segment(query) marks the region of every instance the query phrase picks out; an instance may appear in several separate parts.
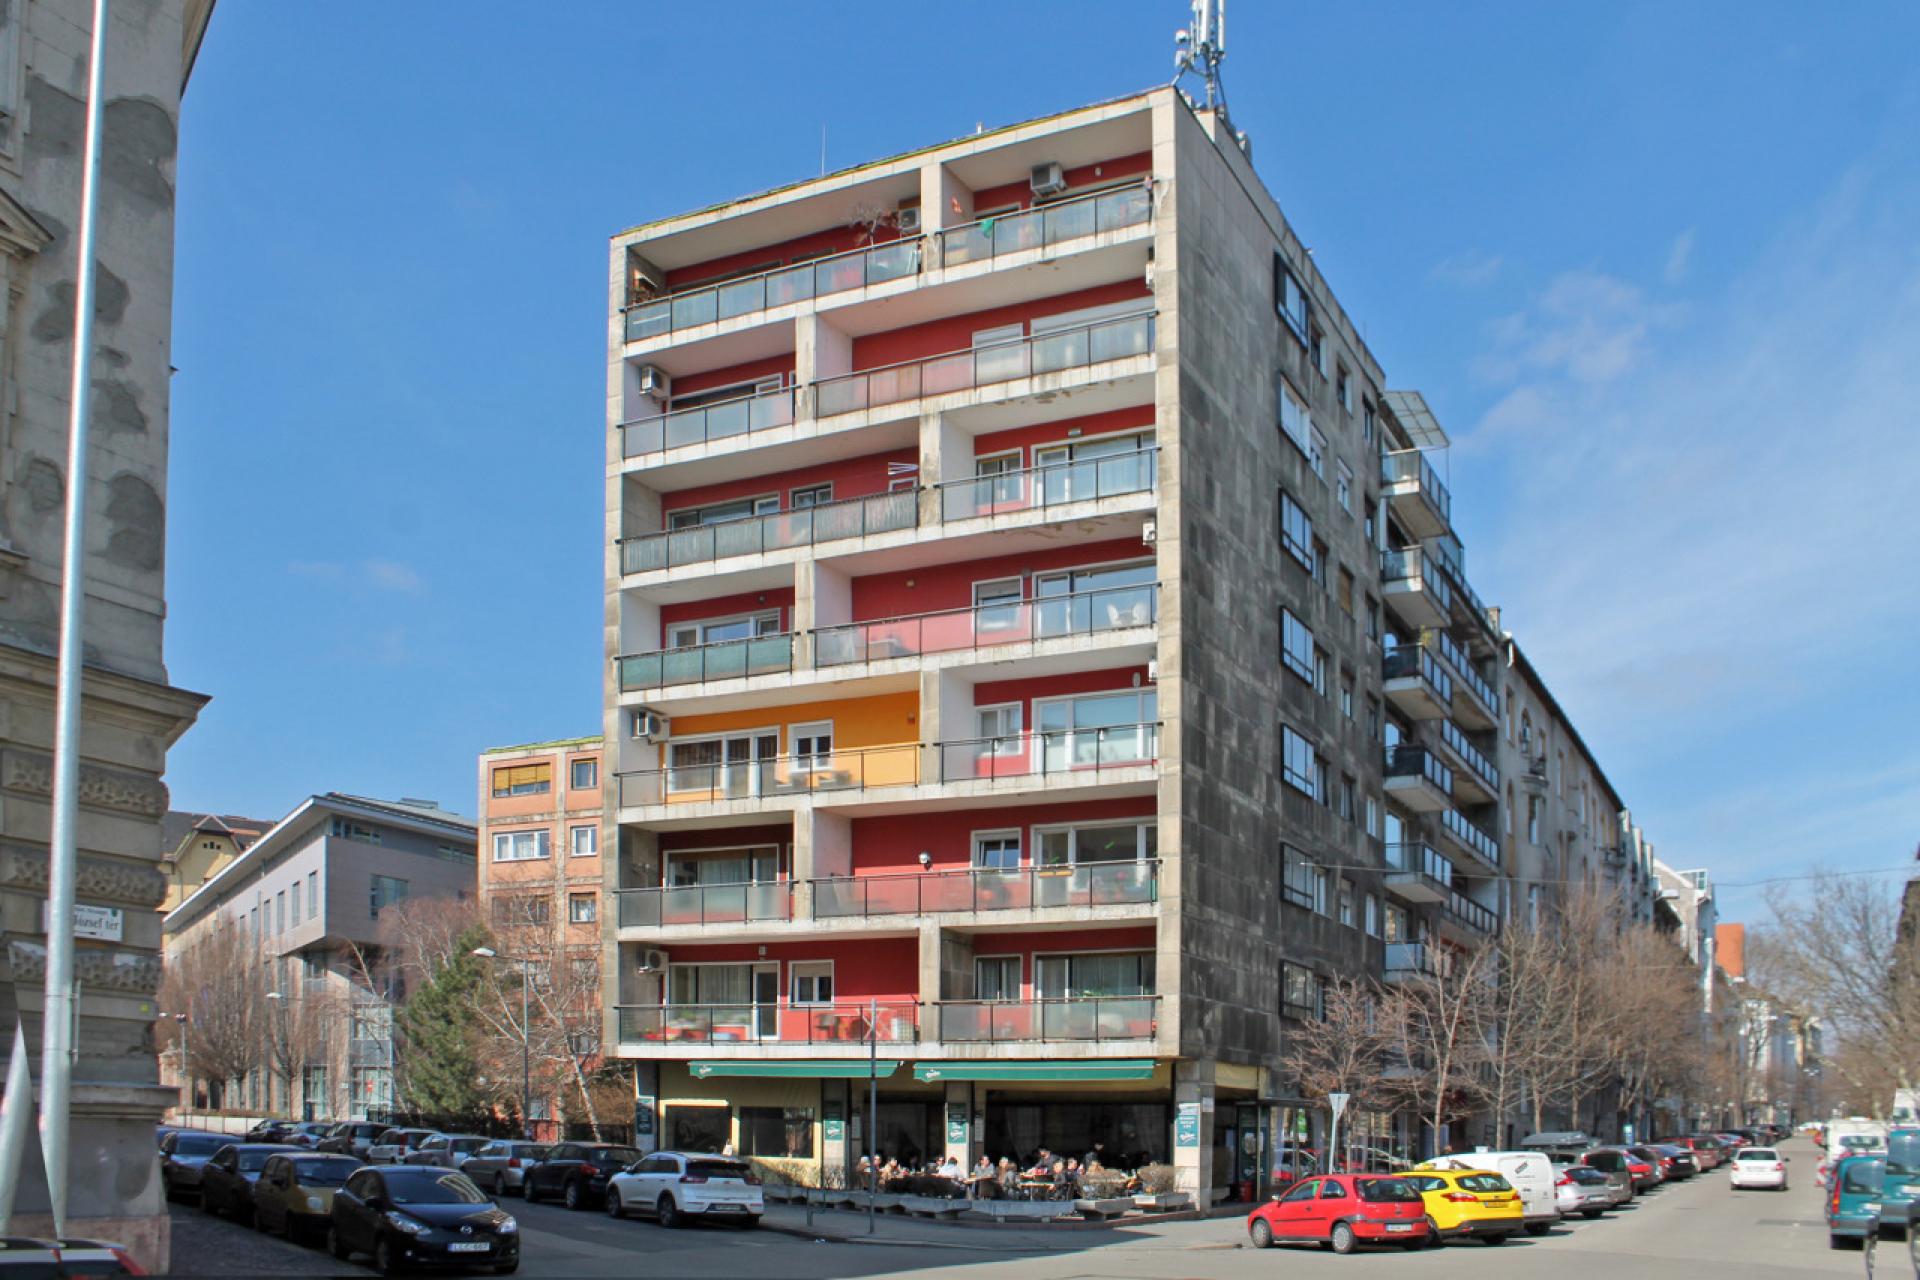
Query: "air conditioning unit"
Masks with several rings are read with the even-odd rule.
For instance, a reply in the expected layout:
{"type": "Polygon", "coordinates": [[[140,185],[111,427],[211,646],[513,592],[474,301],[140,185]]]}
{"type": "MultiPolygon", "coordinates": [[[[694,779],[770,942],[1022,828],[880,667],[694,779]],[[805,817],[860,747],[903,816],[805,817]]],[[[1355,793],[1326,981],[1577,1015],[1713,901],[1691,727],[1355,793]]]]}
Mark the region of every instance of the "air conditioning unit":
{"type": "Polygon", "coordinates": [[[1158,675],[1158,665],[1157,658],[1148,660],[1147,667],[1147,679],[1149,683],[1157,683],[1158,675]]]}
{"type": "Polygon", "coordinates": [[[1142,528],[1141,537],[1143,544],[1152,545],[1157,542],[1157,523],[1153,521],[1145,521],[1142,528]]]}
{"type": "Polygon", "coordinates": [[[1030,184],[1033,195],[1042,198],[1048,197],[1062,193],[1067,189],[1062,166],[1059,162],[1050,162],[1034,166],[1031,171],[1030,184]]]}
{"type": "Polygon", "coordinates": [[[896,214],[895,225],[902,236],[919,235],[922,229],[921,208],[917,205],[898,207],[896,214]]]}
{"type": "Polygon", "coordinates": [[[632,713],[632,737],[654,743],[669,737],[670,727],[670,719],[652,710],[638,709],[632,713]]]}
{"type": "Polygon", "coordinates": [[[642,365],[638,370],[638,384],[640,393],[660,399],[667,399],[671,393],[671,376],[656,366],[642,365]]]}
{"type": "Polygon", "coordinates": [[[649,948],[641,951],[638,956],[637,972],[643,974],[663,972],[667,968],[669,956],[662,950],[649,948]]]}

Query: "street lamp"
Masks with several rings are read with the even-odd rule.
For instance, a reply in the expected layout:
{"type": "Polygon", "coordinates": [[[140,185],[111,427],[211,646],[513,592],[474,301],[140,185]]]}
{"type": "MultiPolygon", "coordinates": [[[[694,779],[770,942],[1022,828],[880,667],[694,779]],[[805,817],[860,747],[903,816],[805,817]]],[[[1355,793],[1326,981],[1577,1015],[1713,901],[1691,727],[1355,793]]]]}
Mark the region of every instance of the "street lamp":
{"type": "Polygon", "coordinates": [[[501,955],[489,947],[473,948],[471,954],[482,959],[509,961],[519,964],[522,981],[522,1018],[521,1027],[523,1046],[523,1079],[522,1102],[523,1137],[532,1140],[530,1110],[530,1076],[529,961],[523,958],[501,955]]]}

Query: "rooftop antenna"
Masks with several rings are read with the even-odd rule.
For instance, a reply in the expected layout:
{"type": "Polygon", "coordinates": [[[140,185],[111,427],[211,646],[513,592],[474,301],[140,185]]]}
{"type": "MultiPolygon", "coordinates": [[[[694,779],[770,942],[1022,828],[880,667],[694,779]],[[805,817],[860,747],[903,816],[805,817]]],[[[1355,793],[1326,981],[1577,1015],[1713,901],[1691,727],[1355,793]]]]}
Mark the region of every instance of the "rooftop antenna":
{"type": "Polygon", "coordinates": [[[1226,106],[1219,68],[1226,51],[1224,28],[1225,0],[1192,0],[1192,22],[1190,27],[1176,32],[1176,73],[1172,83],[1176,86],[1190,73],[1198,73],[1204,81],[1206,97],[1205,107],[1226,116],[1226,106]]]}

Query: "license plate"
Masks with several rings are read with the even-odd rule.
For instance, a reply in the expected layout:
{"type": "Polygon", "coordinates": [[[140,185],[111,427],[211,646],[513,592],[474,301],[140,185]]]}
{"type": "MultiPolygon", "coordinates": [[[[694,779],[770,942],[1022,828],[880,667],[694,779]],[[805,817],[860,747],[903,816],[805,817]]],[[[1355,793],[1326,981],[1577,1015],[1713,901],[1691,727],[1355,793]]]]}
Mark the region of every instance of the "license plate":
{"type": "Polygon", "coordinates": [[[1410,1232],[1412,1229],[1412,1223],[1388,1223],[1384,1229],[1388,1232],[1410,1232]]]}
{"type": "Polygon", "coordinates": [[[714,1203],[709,1206],[710,1211],[721,1212],[744,1212],[745,1206],[735,1203],[714,1203]]]}
{"type": "Polygon", "coordinates": [[[483,1240],[474,1242],[453,1242],[448,1247],[450,1252],[463,1253],[481,1253],[489,1251],[491,1245],[483,1240]]]}

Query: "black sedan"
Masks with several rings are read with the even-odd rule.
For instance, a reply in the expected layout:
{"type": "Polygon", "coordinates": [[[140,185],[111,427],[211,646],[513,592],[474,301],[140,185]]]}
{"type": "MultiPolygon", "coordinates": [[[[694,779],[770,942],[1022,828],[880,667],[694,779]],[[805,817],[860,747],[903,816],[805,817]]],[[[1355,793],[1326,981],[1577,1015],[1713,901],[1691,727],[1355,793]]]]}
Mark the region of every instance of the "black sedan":
{"type": "Polygon", "coordinates": [[[201,1207],[211,1214],[226,1214],[241,1222],[251,1221],[253,1209],[253,1187],[270,1156],[278,1153],[299,1151],[299,1148],[284,1144],[252,1143],[227,1143],[206,1162],[200,1173],[201,1207]]]}
{"type": "Polygon", "coordinates": [[[369,1253],[376,1268],[386,1275],[421,1265],[491,1269],[503,1275],[517,1270],[519,1259],[519,1229],[516,1220],[497,1206],[466,1175],[432,1166],[368,1166],[355,1172],[333,1196],[329,1217],[328,1245],[335,1258],[346,1261],[355,1253],[369,1253]]]}
{"type": "Polygon", "coordinates": [[[545,1196],[557,1196],[568,1209],[581,1210],[602,1202],[610,1178],[641,1158],[641,1153],[633,1147],[599,1143],[569,1142],[552,1146],[545,1157],[525,1172],[522,1184],[524,1197],[530,1204],[545,1196]]]}

